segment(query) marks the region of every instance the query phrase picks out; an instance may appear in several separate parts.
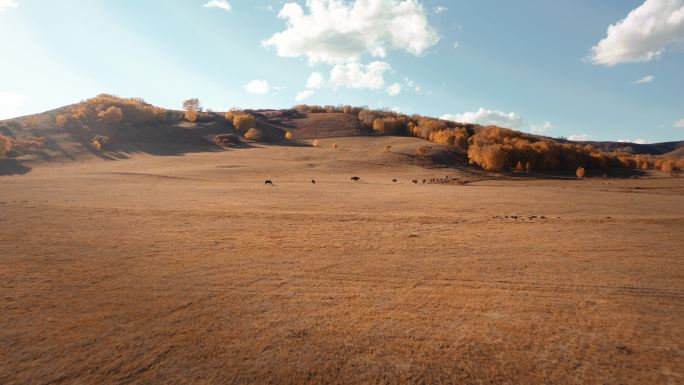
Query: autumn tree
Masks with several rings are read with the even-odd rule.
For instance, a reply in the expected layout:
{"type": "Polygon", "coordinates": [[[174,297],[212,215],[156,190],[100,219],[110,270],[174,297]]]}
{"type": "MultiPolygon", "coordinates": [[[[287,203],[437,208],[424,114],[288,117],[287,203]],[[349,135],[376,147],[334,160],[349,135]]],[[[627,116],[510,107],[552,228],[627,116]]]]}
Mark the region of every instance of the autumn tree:
{"type": "Polygon", "coordinates": [[[8,151],[9,152],[12,148],[12,143],[11,139],[5,136],[0,134],[0,158],[4,158],[8,151]]]}
{"type": "Polygon", "coordinates": [[[576,175],[578,179],[583,179],[585,176],[585,168],[580,166],[576,170],[576,175]]]}
{"type": "Polygon", "coordinates": [[[256,120],[254,116],[248,114],[239,114],[235,116],[233,120],[233,124],[236,129],[240,131],[248,131],[249,129],[256,128],[256,120]]]}
{"type": "Polygon", "coordinates": [[[106,123],[113,126],[119,123],[123,120],[123,113],[121,109],[117,107],[111,106],[105,110],[100,112],[97,116],[101,119],[106,123]]]}
{"type": "Polygon", "coordinates": [[[197,122],[199,115],[202,111],[202,107],[198,98],[192,98],[187,100],[183,101],[183,108],[185,112],[184,116],[187,121],[192,122],[197,122]]]}
{"type": "Polygon", "coordinates": [[[521,161],[518,161],[514,170],[517,173],[521,173],[525,172],[525,167],[524,169],[523,165],[521,161]]]}
{"type": "Polygon", "coordinates": [[[288,140],[292,140],[293,138],[293,134],[289,131],[288,130],[285,134],[285,139],[288,140]]]}

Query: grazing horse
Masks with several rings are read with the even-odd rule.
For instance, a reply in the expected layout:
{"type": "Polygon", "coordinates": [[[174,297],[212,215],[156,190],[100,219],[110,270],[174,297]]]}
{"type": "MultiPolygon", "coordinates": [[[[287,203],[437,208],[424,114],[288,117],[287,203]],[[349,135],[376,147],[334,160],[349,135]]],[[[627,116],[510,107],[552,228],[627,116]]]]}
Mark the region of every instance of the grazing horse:
{"type": "Polygon", "coordinates": [[[412,183],[417,184],[418,184],[418,180],[417,179],[413,179],[412,182],[412,183]]]}
{"type": "Polygon", "coordinates": [[[270,180],[266,180],[265,183],[265,185],[268,185],[273,186],[273,182],[270,180]]]}
{"type": "Polygon", "coordinates": [[[312,179],[311,182],[314,186],[316,183],[316,181],[312,179]]]}
{"type": "Polygon", "coordinates": [[[354,176],[350,179],[354,182],[358,182],[361,178],[357,176],[354,176]]]}

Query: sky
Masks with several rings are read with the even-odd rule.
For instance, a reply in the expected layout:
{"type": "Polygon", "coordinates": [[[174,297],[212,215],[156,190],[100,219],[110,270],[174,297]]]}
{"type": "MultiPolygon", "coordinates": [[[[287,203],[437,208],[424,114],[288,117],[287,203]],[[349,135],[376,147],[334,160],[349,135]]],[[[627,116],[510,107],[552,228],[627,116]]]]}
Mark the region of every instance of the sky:
{"type": "Polygon", "coordinates": [[[684,0],[584,0],[562,1],[536,0],[175,0],[0,0],[0,119],[37,113],[106,93],[127,97],[140,97],[157,106],[180,109],[183,100],[197,96],[205,107],[221,112],[230,108],[286,108],[300,104],[369,106],[481,124],[494,124],[527,132],[579,140],[616,140],[648,143],[684,139],[684,0]]]}

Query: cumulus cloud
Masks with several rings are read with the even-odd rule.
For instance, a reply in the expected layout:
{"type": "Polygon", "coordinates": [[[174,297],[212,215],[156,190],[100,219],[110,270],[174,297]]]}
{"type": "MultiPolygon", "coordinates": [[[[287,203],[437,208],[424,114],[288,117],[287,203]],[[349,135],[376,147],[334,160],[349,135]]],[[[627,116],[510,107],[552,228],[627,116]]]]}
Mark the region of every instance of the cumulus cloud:
{"type": "Polygon", "coordinates": [[[295,98],[295,101],[300,102],[305,100],[314,94],[315,94],[315,91],[311,90],[305,90],[303,91],[298,93],[295,98]]]}
{"type": "Polygon", "coordinates": [[[309,77],[307,81],[306,88],[311,89],[316,89],[321,88],[324,82],[324,78],[321,74],[317,72],[313,72],[309,77]]]}
{"type": "Polygon", "coordinates": [[[333,88],[343,87],[359,89],[369,89],[376,90],[381,89],[385,86],[384,74],[386,71],[391,70],[391,66],[384,62],[376,61],[366,65],[354,62],[335,65],[331,71],[329,81],[333,88]]]}
{"type": "Polygon", "coordinates": [[[435,14],[440,14],[448,10],[446,7],[442,6],[437,6],[433,9],[435,14]]]}
{"type": "Polygon", "coordinates": [[[646,0],[643,4],[630,12],[626,18],[608,27],[607,36],[591,49],[589,59],[594,64],[608,66],[612,66],[622,63],[646,62],[660,57],[669,46],[684,42],[684,0],[646,0]]]}
{"type": "Polygon", "coordinates": [[[567,138],[571,141],[589,141],[590,139],[589,135],[585,134],[574,134],[576,135],[571,135],[567,138]]]}
{"type": "Polygon", "coordinates": [[[253,80],[244,86],[245,91],[255,94],[267,94],[270,90],[270,86],[268,81],[262,80],[253,80]]]}
{"type": "Polygon", "coordinates": [[[401,91],[402,90],[402,86],[398,83],[393,83],[395,84],[390,85],[386,90],[389,96],[394,96],[398,95],[401,91]]]}
{"type": "Polygon", "coordinates": [[[675,122],[674,126],[677,128],[684,128],[684,118],[681,119],[676,122],[675,122]]]}
{"type": "Polygon", "coordinates": [[[540,125],[532,125],[531,128],[531,132],[535,134],[543,134],[553,129],[554,127],[552,123],[548,121],[547,121],[540,125]]]}
{"type": "Polygon", "coordinates": [[[222,9],[226,11],[231,11],[232,8],[230,4],[227,0],[211,0],[206,3],[203,6],[207,8],[218,8],[222,9]]]}
{"type": "Polygon", "coordinates": [[[488,110],[484,108],[480,108],[477,112],[467,112],[460,114],[447,114],[440,117],[445,120],[449,120],[457,122],[477,124],[486,126],[491,125],[508,128],[518,128],[522,126],[524,122],[522,118],[519,114],[514,112],[506,113],[498,111],[488,110]]]}
{"type": "Polygon", "coordinates": [[[648,75],[638,80],[633,82],[634,85],[639,85],[648,83],[652,82],[655,78],[653,75],[648,75]]]}
{"type": "Polygon", "coordinates": [[[287,22],[287,28],[283,31],[275,34],[263,42],[263,45],[275,47],[279,56],[288,57],[307,57],[310,63],[325,62],[334,64],[360,60],[362,55],[369,54],[375,57],[385,57],[389,49],[403,50],[415,55],[420,55],[438,42],[439,36],[429,23],[423,6],[416,0],[358,0],[351,2],[339,0],[306,0],[307,12],[299,4],[292,2],[286,3],[277,16],[287,22]]]}
{"type": "Polygon", "coordinates": [[[13,0],[0,0],[0,12],[2,12],[7,8],[16,8],[19,6],[17,2],[13,0]]]}
{"type": "MultiPolygon", "coordinates": [[[[0,119],[7,119],[17,117],[21,109],[29,99],[27,96],[9,92],[0,92],[0,119]]],[[[2,4],[1,0],[0,1],[0,5],[2,4]]]]}

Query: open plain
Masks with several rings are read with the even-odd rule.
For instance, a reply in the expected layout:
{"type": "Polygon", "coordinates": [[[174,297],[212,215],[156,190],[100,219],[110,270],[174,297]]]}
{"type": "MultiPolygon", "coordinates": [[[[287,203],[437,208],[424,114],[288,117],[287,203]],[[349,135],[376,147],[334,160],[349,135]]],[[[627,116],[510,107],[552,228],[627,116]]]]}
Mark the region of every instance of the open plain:
{"type": "Polygon", "coordinates": [[[74,162],[35,164],[28,174],[0,177],[0,384],[190,383],[209,384],[402,383],[449,384],[683,384],[684,375],[684,179],[650,171],[638,179],[590,177],[584,180],[502,176],[482,177],[458,168],[423,167],[409,156],[422,143],[420,139],[395,137],[322,139],[320,147],[270,146],[163,156],[137,153],[119,161],[85,157],[74,162]],[[412,179],[442,178],[449,176],[464,183],[411,183],[412,179]]]}

